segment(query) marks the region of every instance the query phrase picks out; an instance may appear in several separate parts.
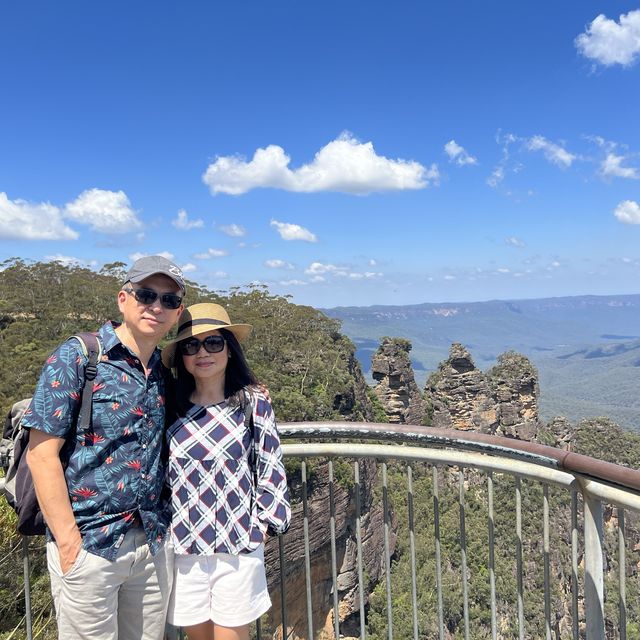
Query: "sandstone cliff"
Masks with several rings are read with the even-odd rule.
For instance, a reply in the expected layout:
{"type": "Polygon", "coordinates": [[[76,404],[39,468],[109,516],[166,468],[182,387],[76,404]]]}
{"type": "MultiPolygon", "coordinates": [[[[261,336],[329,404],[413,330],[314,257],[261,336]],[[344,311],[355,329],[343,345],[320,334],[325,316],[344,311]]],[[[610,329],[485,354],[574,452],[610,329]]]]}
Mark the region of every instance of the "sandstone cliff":
{"type": "Polygon", "coordinates": [[[412,346],[409,341],[398,338],[383,338],[379,348],[372,358],[372,376],[378,383],[374,390],[384,409],[390,423],[422,424],[426,412],[426,408],[419,389],[415,381],[414,374],[409,355],[412,346]]]}
{"type": "Polygon", "coordinates": [[[485,433],[528,439],[535,438],[539,428],[538,403],[539,390],[537,371],[526,357],[513,352],[508,352],[500,356],[496,365],[485,374],[476,367],[468,350],[459,343],[454,343],[451,348],[449,358],[440,364],[437,371],[428,378],[425,388],[425,399],[432,409],[432,426],[468,430],[473,430],[485,433]]]}

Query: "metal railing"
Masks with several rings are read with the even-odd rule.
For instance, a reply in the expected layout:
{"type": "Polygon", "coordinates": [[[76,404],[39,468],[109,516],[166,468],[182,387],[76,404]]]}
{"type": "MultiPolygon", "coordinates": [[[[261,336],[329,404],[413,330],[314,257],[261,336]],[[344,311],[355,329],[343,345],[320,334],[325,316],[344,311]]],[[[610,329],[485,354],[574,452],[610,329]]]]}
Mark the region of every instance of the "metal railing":
{"type": "MultiPolygon", "coordinates": [[[[341,637],[340,590],[337,581],[334,492],[336,487],[333,470],[334,461],[352,459],[358,587],[358,606],[352,608],[351,618],[358,618],[357,637],[408,637],[394,634],[394,598],[392,579],[396,557],[390,550],[391,513],[406,508],[407,530],[395,532],[408,538],[409,563],[412,637],[452,637],[457,630],[464,638],[584,637],[595,640],[608,637],[627,639],[628,613],[626,604],[627,572],[631,574],[637,591],[637,570],[627,566],[626,509],[633,520],[640,509],[640,472],[563,450],[514,439],[446,429],[401,425],[336,422],[282,424],[280,430],[285,458],[301,459],[301,483],[304,547],[308,556],[309,545],[307,460],[322,458],[328,460],[328,482],[329,522],[324,524],[331,548],[332,576],[332,631],[335,638],[341,637]],[[367,619],[370,608],[366,582],[363,578],[360,470],[367,458],[379,466],[384,529],[380,582],[386,597],[386,629],[370,630],[367,619]],[[425,467],[430,467],[431,521],[418,523],[422,536],[427,524],[436,571],[433,617],[435,632],[420,628],[418,581],[420,567],[416,561],[416,534],[414,482],[415,469],[420,469],[424,481],[425,467]],[[482,488],[485,523],[483,558],[473,558],[474,567],[486,570],[488,623],[470,619],[470,594],[469,541],[467,527],[469,484],[474,483],[482,488]],[[496,487],[502,485],[501,501],[512,489],[515,543],[513,566],[517,584],[514,602],[508,604],[496,585],[496,511],[494,502],[496,487]],[[566,541],[554,531],[555,543],[570,545],[565,598],[559,607],[567,610],[568,633],[558,630],[557,618],[558,604],[551,578],[557,573],[558,549],[552,549],[550,525],[559,522],[558,508],[567,514],[566,541]],[[459,515],[456,533],[460,558],[455,562],[443,556],[442,491],[452,493],[456,484],[459,515]],[[462,603],[460,619],[453,625],[444,612],[443,563],[456,564],[462,603]],[[542,564],[543,624],[526,618],[527,602],[532,596],[526,583],[526,563],[542,564]],[[406,500],[389,505],[388,469],[391,464],[404,468],[406,500]],[[523,518],[538,522],[542,548],[539,557],[532,557],[532,542],[523,538],[523,518]],[[611,515],[607,527],[616,527],[616,547],[606,552],[603,512],[605,506],[611,515]],[[535,485],[542,489],[537,513],[531,501],[523,512],[525,490],[535,485]],[[500,628],[499,604],[504,613],[511,605],[517,621],[510,629],[500,628]],[[605,604],[617,602],[616,616],[611,620],[611,606],[605,616],[605,604]],[[610,592],[605,593],[605,559],[610,592]]],[[[280,638],[317,638],[314,590],[320,586],[312,583],[308,557],[301,568],[306,574],[307,630],[287,626],[288,573],[279,581],[281,609],[279,629],[269,628],[280,638]]],[[[286,552],[289,533],[278,544],[286,552]]],[[[311,493],[315,502],[323,499],[316,488],[311,493]]]]}
{"type": "MultiPolygon", "coordinates": [[[[640,613],[627,609],[626,596],[629,585],[640,594],[637,572],[629,566],[628,526],[640,511],[640,472],[569,452],[524,441],[469,432],[402,425],[332,422],[283,424],[279,427],[285,457],[291,467],[290,486],[295,499],[294,524],[288,533],[268,543],[266,557],[274,608],[255,626],[254,637],[284,640],[351,637],[366,638],[504,638],[626,638],[629,622],[640,613]],[[559,629],[558,611],[566,630],[559,629]]],[[[25,568],[25,595],[28,599],[29,571],[25,568]]]]}

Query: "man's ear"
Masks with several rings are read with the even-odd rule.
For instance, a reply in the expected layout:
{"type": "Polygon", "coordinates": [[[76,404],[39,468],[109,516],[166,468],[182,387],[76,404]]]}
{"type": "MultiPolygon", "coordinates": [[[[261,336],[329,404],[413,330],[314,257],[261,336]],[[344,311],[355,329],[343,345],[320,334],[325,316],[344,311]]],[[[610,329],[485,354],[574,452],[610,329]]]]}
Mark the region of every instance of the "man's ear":
{"type": "Polygon", "coordinates": [[[127,295],[128,295],[124,290],[120,290],[117,295],[117,301],[119,309],[122,314],[123,311],[123,306],[126,300],[127,295]]]}

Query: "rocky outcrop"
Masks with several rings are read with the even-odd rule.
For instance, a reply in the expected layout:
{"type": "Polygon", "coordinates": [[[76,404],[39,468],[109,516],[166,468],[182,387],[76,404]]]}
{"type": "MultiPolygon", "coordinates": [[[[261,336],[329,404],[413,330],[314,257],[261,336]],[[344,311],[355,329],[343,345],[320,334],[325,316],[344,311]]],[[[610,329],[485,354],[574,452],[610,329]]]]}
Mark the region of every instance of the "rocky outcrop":
{"type": "Polygon", "coordinates": [[[516,352],[510,351],[499,356],[497,364],[488,371],[486,375],[492,395],[496,403],[497,425],[496,434],[514,437],[521,439],[530,440],[535,438],[539,427],[539,417],[538,408],[539,388],[537,371],[528,358],[516,352]]]}
{"type": "Polygon", "coordinates": [[[420,391],[416,383],[409,355],[411,348],[411,343],[405,339],[385,337],[372,359],[372,376],[378,383],[374,390],[384,409],[390,423],[401,424],[422,424],[426,410],[420,391]]]}
{"type": "MultiPolygon", "coordinates": [[[[333,639],[333,608],[329,486],[328,463],[323,463],[313,467],[310,473],[307,515],[310,562],[311,598],[313,614],[314,638],[322,640],[333,639]]],[[[353,484],[351,471],[343,462],[342,471],[334,485],[336,556],[340,625],[342,633],[349,633],[350,628],[359,628],[359,605],[356,527],[356,488],[353,484]]],[[[283,539],[285,564],[284,577],[288,635],[288,640],[300,640],[308,637],[305,556],[305,536],[303,503],[299,494],[293,505],[293,526],[283,539]]],[[[377,470],[375,460],[361,460],[360,465],[361,536],[363,552],[363,570],[365,577],[365,604],[384,571],[384,512],[381,502],[374,498],[373,488],[377,481],[377,470]]],[[[265,551],[269,589],[273,601],[268,628],[269,633],[280,640],[281,603],[279,546],[277,539],[268,539],[265,551]]],[[[396,522],[390,513],[390,553],[394,552],[396,539],[396,522]]],[[[297,479],[289,478],[294,487],[297,479]]]]}
{"type": "Polygon", "coordinates": [[[440,428],[452,428],[460,430],[471,430],[494,434],[498,425],[498,415],[496,402],[492,395],[487,378],[475,365],[469,352],[462,344],[454,343],[451,348],[449,358],[440,364],[437,371],[428,378],[425,388],[425,398],[432,408],[432,426],[440,428]]]}
{"type": "Polygon", "coordinates": [[[437,427],[470,430],[525,439],[535,439],[539,428],[538,402],[539,390],[537,371],[525,356],[510,351],[499,356],[497,364],[485,374],[476,367],[468,350],[462,344],[454,343],[451,348],[449,358],[440,364],[438,370],[428,378],[425,388],[425,398],[432,410],[432,426],[437,427]]]}

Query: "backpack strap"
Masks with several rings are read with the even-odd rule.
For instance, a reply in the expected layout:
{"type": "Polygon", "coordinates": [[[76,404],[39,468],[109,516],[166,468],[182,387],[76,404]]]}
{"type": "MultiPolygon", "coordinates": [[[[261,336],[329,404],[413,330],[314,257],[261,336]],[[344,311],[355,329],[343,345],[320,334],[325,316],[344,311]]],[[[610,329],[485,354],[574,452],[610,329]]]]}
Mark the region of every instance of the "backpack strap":
{"type": "Polygon", "coordinates": [[[258,482],[258,471],[257,467],[258,457],[258,444],[255,438],[255,427],[253,417],[253,407],[250,393],[244,388],[243,393],[244,399],[243,403],[244,419],[244,425],[250,434],[250,448],[248,461],[253,473],[254,487],[257,488],[258,482]]]}
{"type": "Polygon", "coordinates": [[[93,386],[92,382],[95,378],[97,374],[97,366],[102,354],[102,346],[100,341],[95,333],[87,332],[82,332],[71,337],[77,340],[80,344],[84,355],[89,359],[85,367],[84,378],[82,386],[81,405],[77,423],[78,427],[85,433],[90,430],[92,411],[93,386]]]}

